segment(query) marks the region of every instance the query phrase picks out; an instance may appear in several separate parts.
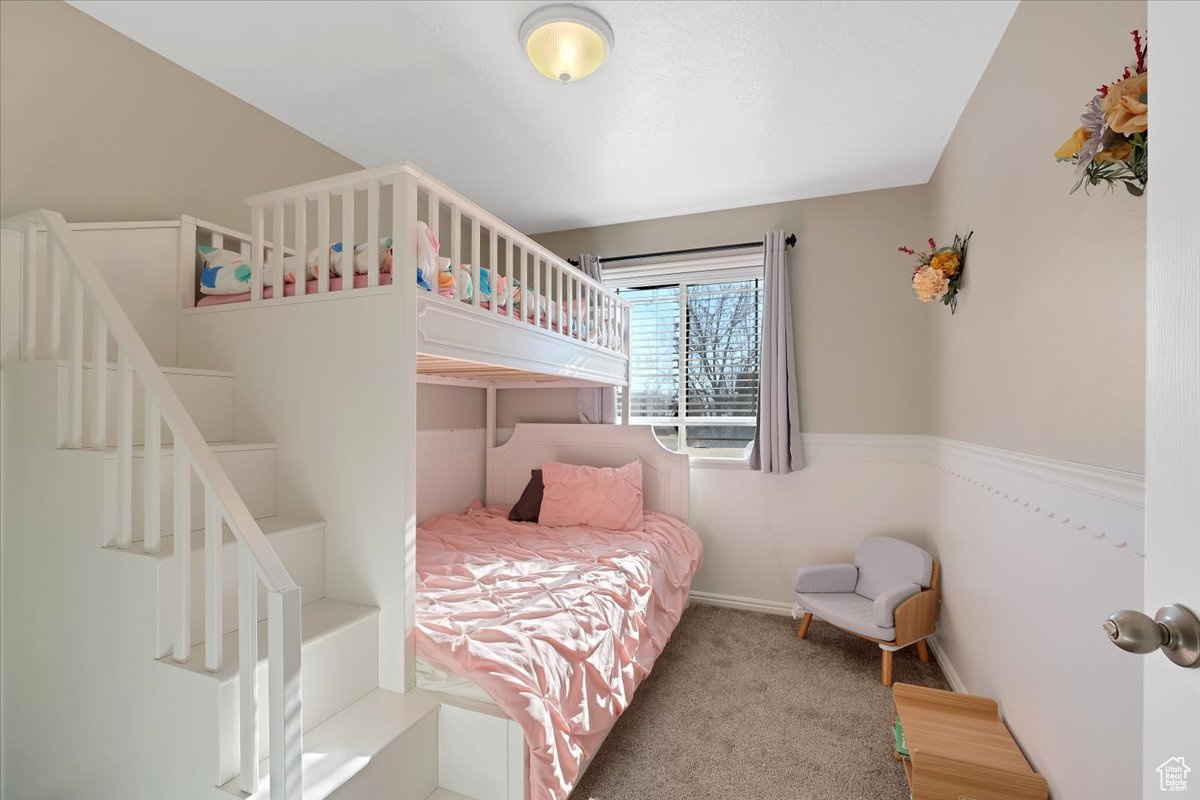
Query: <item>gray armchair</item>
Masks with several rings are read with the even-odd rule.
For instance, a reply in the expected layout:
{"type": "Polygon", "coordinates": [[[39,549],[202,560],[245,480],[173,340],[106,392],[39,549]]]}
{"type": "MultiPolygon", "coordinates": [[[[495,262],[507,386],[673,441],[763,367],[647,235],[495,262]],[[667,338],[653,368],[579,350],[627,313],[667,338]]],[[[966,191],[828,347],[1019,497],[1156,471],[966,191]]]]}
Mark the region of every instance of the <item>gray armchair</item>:
{"type": "Polygon", "coordinates": [[[795,592],[797,606],[803,613],[797,635],[800,640],[805,639],[814,616],[848,632],[879,644],[882,652],[882,684],[892,686],[892,653],[915,643],[921,662],[929,662],[926,638],[935,631],[940,605],[940,565],[924,550],[901,540],[880,536],[867,538],[858,548],[853,564],[831,564],[799,568],[796,573],[795,592]]]}

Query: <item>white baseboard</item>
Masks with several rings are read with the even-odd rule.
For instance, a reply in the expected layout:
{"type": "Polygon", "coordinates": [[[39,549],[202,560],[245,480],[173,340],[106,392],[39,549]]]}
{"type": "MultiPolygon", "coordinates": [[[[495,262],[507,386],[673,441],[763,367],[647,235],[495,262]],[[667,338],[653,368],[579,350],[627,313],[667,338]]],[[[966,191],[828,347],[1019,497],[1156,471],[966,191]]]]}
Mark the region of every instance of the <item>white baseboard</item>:
{"type": "Polygon", "coordinates": [[[689,596],[691,601],[698,604],[752,611],[785,616],[792,616],[792,603],[759,599],[697,591],[693,590],[689,596]]]}
{"type": "Polygon", "coordinates": [[[936,660],[952,689],[959,693],[967,693],[966,687],[948,658],[936,635],[927,638],[927,642],[936,660]]]}

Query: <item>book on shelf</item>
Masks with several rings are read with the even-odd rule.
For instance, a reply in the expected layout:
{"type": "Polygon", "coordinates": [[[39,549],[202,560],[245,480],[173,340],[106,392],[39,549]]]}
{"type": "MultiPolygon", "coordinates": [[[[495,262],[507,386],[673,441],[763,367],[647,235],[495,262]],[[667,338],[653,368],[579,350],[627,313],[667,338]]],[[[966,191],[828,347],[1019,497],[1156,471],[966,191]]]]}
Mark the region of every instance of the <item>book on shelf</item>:
{"type": "Polygon", "coordinates": [[[894,719],[893,731],[895,740],[895,751],[905,758],[909,757],[909,753],[904,735],[903,730],[898,714],[894,719]]]}

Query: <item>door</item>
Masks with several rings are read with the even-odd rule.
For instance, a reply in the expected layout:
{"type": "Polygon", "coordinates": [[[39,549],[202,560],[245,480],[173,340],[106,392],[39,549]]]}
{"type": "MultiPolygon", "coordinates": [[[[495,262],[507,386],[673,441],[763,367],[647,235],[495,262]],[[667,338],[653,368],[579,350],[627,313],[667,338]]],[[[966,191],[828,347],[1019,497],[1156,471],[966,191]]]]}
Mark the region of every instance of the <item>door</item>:
{"type": "MultiPolygon", "coordinates": [[[[1151,0],[1148,9],[1148,33],[1154,37],[1150,82],[1150,120],[1154,145],[1147,199],[1147,310],[1146,557],[1144,610],[1151,615],[1167,604],[1180,604],[1200,614],[1200,160],[1196,148],[1196,131],[1200,129],[1200,3],[1151,0]]],[[[1200,668],[1181,668],[1156,651],[1144,656],[1143,798],[1200,798],[1200,668]]]]}

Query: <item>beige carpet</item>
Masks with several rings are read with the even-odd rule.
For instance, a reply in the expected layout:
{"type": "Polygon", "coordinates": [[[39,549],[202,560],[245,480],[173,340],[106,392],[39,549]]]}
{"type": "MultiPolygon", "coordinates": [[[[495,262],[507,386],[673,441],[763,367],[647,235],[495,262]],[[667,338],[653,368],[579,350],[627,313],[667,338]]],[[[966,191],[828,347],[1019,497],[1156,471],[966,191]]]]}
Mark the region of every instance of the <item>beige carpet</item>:
{"type": "MultiPolygon", "coordinates": [[[[880,652],[876,646],[814,620],[807,641],[796,640],[794,622],[788,617],[694,605],[687,612],[654,669],[638,691],[572,796],[573,800],[897,800],[910,798],[901,767],[892,757],[890,690],[879,684],[880,652]]],[[[912,647],[895,655],[895,680],[949,689],[936,663],[920,664],[912,647]]]]}

